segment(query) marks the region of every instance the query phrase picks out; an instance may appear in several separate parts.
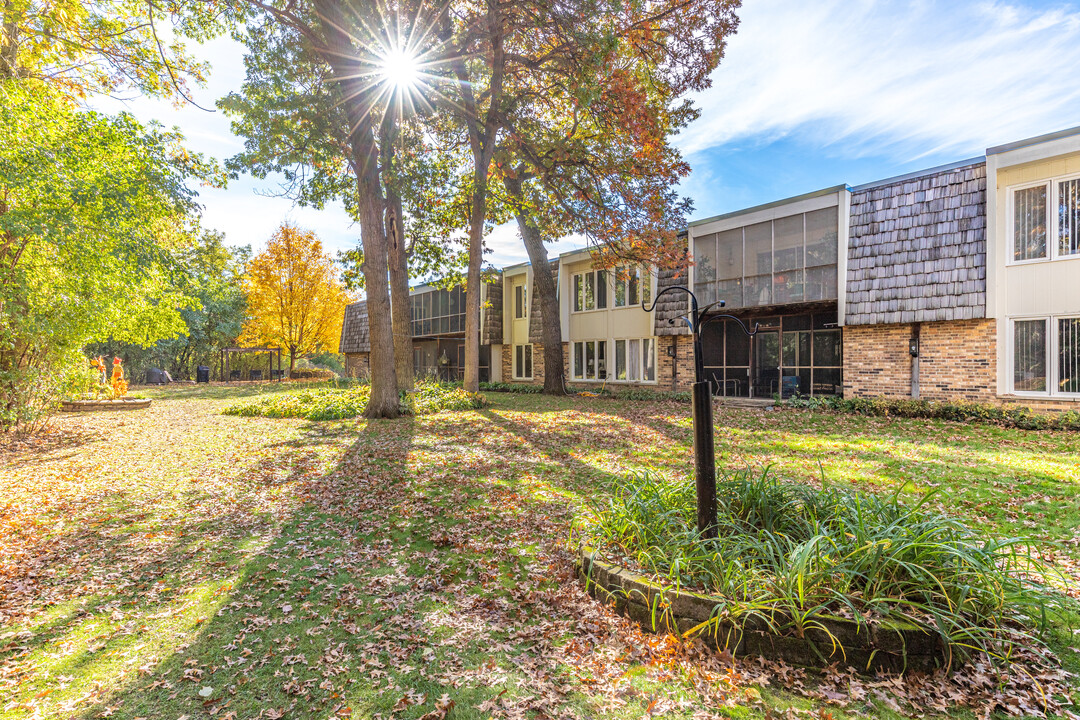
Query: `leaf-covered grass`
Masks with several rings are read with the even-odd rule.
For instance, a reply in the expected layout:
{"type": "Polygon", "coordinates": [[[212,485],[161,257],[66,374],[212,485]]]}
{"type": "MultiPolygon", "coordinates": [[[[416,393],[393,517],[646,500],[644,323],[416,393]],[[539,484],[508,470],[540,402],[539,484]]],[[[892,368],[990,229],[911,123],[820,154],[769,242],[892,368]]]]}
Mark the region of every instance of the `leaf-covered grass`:
{"type": "MultiPolygon", "coordinates": [[[[357,417],[363,414],[370,397],[370,385],[352,382],[341,387],[311,387],[289,392],[278,392],[254,401],[231,405],[222,410],[226,414],[244,417],[299,418],[315,421],[339,420],[357,417]]],[[[460,387],[433,382],[422,381],[417,383],[414,392],[402,393],[401,402],[402,412],[406,414],[427,414],[445,411],[456,411],[478,409],[486,405],[483,396],[466,392],[460,387]]]]}
{"type": "Polygon", "coordinates": [[[899,622],[938,636],[952,659],[963,661],[980,652],[1009,663],[1018,650],[1038,643],[1036,634],[1076,610],[1075,603],[1047,583],[1047,577],[1061,588],[1066,581],[1033,555],[1030,539],[990,537],[947,515],[926,508],[930,495],[908,506],[894,492],[886,495],[835,487],[818,488],[782,482],[767,469],[731,472],[717,482],[718,510],[717,539],[702,538],[696,527],[696,496],[692,482],[670,482],[645,472],[617,481],[610,496],[579,519],[581,539],[622,564],[627,557],[656,576],[666,585],[706,591],[719,597],[715,615],[742,624],[752,619],[763,620],[775,633],[802,636],[806,629],[828,630],[821,620],[834,616],[899,622]]]}
{"type": "MultiPolygon", "coordinates": [[[[895,718],[946,713],[965,720],[992,706],[1037,714],[1042,702],[1021,669],[998,674],[992,667],[901,681],[858,678],[838,668],[822,672],[695,654],[662,637],[646,635],[587,596],[572,575],[569,527],[579,509],[610,494],[615,478],[648,470],[678,485],[693,467],[689,409],[677,403],[491,393],[487,407],[448,414],[411,415],[392,421],[342,420],[329,422],[222,415],[228,404],[302,390],[287,383],[145,389],[155,402],[144,412],[108,416],[60,415],[43,436],[10,439],[0,449],[0,718],[215,718],[419,718],[435,712],[443,694],[455,703],[445,720],[486,720],[492,717],[661,718],[895,718]]],[[[928,507],[943,507],[986,532],[1036,534],[1039,550],[1080,584],[1076,535],[1080,519],[1080,441],[1075,434],[1021,431],[934,421],[871,418],[812,412],[735,410],[717,407],[717,459],[723,468],[772,465],[778,474],[802,483],[833,482],[874,492],[899,490],[909,504],[936,486],[928,507]]],[[[1072,672],[1080,670],[1071,626],[1054,625],[1050,644],[1072,672]]]]}

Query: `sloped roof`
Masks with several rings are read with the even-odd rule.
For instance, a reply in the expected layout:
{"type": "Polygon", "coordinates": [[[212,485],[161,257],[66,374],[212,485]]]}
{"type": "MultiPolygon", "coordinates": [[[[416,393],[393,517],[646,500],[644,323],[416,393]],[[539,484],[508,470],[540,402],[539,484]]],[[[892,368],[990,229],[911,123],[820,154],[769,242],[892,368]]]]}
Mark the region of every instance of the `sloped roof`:
{"type": "Polygon", "coordinates": [[[370,343],[368,317],[366,301],[359,301],[346,306],[339,345],[339,353],[370,353],[370,343]]]}
{"type": "Polygon", "coordinates": [[[986,161],[981,158],[959,166],[948,166],[852,189],[847,274],[847,299],[845,325],[921,322],[985,318],[986,292],[986,161]]]}

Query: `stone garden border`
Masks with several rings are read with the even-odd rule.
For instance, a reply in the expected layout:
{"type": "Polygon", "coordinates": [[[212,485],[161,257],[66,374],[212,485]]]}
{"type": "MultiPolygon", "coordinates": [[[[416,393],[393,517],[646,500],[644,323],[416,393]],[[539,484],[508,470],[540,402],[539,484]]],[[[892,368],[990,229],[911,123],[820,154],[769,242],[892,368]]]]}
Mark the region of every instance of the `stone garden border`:
{"type": "MultiPolygon", "coordinates": [[[[849,666],[861,673],[923,671],[928,672],[947,665],[947,650],[937,635],[914,626],[890,622],[860,622],[839,617],[817,617],[823,628],[806,628],[803,638],[771,630],[763,618],[749,618],[739,627],[730,620],[719,620],[707,625],[720,598],[691,592],[668,589],[632,571],[599,560],[594,549],[582,547],[575,558],[575,567],[589,594],[606,604],[613,604],[616,611],[638,623],[646,632],[684,634],[692,630],[711,648],[719,652],[726,649],[735,656],[753,655],[801,666],[821,668],[836,663],[849,666]]],[[[784,626],[782,618],[774,616],[774,624],[784,626]]]]}
{"type": "Polygon", "coordinates": [[[152,399],[144,398],[122,398],[117,400],[97,399],[75,400],[62,402],[60,410],[64,412],[87,412],[110,411],[120,411],[142,409],[149,407],[152,399]]]}

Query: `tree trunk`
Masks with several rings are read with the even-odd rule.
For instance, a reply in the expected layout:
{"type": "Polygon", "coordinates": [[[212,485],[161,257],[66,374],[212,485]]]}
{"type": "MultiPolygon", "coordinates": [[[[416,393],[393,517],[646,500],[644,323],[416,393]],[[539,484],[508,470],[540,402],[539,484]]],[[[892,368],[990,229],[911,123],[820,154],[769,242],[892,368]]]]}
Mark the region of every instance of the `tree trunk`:
{"type": "Polygon", "coordinates": [[[408,259],[405,244],[401,198],[395,191],[388,191],[387,203],[389,256],[389,273],[391,290],[392,320],[394,339],[395,368],[399,390],[411,392],[414,388],[413,350],[411,326],[412,315],[409,288],[408,259]]]}
{"type": "Polygon", "coordinates": [[[504,184],[516,204],[515,215],[519,230],[533,270],[533,289],[541,314],[541,335],[543,346],[544,368],[544,394],[565,395],[565,370],[562,343],[561,320],[557,283],[552,273],[545,245],[539,229],[531,219],[525,206],[520,178],[504,178],[504,184]]]}
{"type": "Polygon", "coordinates": [[[475,393],[479,391],[479,357],[480,295],[483,231],[486,217],[487,183],[487,174],[490,154],[483,150],[474,160],[474,182],[469,234],[469,256],[466,283],[465,306],[465,349],[464,390],[475,393]]]}
{"type": "Polygon", "coordinates": [[[345,30],[351,24],[342,11],[344,4],[333,0],[316,0],[315,5],[326,44],[323,54],[338,82],[343,104],[352,133],[349,139],[352,165],[357,178],[358,202],[364,260],[362,270],[365,281],[369,327],[370,350],[371,394],[365,413],[368,418],[396,417],[401,414],[395,369],[391,308],[387,274],[388,270],[388,246],[383,221],[384,203],[378,168],[379,155],[375,140],[371,107],[373,92],[357,72],[357,65],[348,60],[362,56],[364,50],[354,47],[345,30]]]}
{"type": "Polygon", "coordinates": [[[386,228],[389,251],[389,276],[392,312],[392,326],[396,377],[399,391],[412,391],[414,387],[414,378],[411,325],[412,315],[409,291],[408,259],[405,242],[402,203],[393,170],[394,154],[394,145],[397,136],[393,114],[388,112],[384,118],[380,140],[380,153],[383,184],[386,195],[386,228]]]}

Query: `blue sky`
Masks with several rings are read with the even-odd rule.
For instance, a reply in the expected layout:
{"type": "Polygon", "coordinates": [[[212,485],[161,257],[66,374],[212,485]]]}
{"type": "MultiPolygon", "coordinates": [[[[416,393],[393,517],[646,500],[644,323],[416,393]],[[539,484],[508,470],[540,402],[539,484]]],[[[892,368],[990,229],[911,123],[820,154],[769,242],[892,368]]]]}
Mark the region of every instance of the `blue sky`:
{"type": "MultiPolygon", "coordinates": [[[[713,76],[713,87],[694,98],[703,115],[676,140],[694,170],[681,189],[695,201],[694,220],[839,184],[854,185],[983,154],[987,147],[1080,125],[1080,2],[975,2],[967,0],[744,0],[739,31],[731,40],[726,57],[713,76]]],[[[341,208],[302,209],[283,198],[266,196],[277,190],[272,182],[242,178],[223,190],[202,191],[206,225],[224,231],[230,244],[261,246],[281,221],[288,219],[314,230],[332,251],[357,244],[359,232],[341,208]]],[[[144,120],[154,118],[184,131],[192,148],[223,159],[243,147],[222,115],[136,98],[124,104],[110,101],[97,104],[110,112],[125,107],[144,120]]],[[[214,66],[208,86],[194,92],[203,107],[241,85],[243,47],[222,38],[195,49],[214,66]]],[[[495,265],[521,262],[525,256],[512,225],[497,228],[489,239],[495,265]]],[[[552,253],[575,246],[573,239],[552,244],[552,253]]]]}

